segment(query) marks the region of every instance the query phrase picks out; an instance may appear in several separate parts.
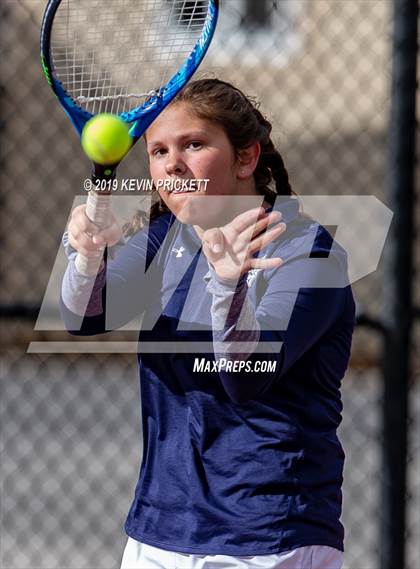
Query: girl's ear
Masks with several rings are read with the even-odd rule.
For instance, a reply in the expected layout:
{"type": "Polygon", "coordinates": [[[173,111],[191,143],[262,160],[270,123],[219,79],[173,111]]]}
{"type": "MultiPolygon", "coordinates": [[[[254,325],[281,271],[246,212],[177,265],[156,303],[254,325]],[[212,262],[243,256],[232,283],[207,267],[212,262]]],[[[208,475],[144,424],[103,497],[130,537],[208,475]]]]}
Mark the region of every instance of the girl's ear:
{"type": "Polygon", "coordinates": [[[238,152],[237,167],[237,175],[239,179],[246,179],[252,175],[257,165],[261,152],[261,147],[259,142],[256,142],[244,149],[238,152]]]}

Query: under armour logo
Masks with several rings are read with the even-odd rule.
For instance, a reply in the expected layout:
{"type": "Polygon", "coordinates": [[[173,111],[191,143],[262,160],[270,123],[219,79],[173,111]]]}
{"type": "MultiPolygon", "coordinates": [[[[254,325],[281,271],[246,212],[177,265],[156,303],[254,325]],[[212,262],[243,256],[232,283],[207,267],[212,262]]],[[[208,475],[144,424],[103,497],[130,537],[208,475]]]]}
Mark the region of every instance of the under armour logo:
{"type": "Polygon", "coordinates": [[[171,252],[175,252],[176,254],[176,258],[178,258],[182,257],[183,253],[184,250],[185,252],[185,248],[182,246],[178,249],[174,247],[171,252]]]}

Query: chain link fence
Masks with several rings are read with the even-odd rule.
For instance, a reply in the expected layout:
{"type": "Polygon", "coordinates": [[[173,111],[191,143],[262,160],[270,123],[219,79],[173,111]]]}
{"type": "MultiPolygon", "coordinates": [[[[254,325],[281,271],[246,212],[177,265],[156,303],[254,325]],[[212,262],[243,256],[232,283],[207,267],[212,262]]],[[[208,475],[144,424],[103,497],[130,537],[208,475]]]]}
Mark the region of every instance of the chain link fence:
{"type": "MultiPolygon", "coordinates": [[[[67,353],[63,354],[32,354],[25,352],[32,341],[70,340],[58,322],[34,331],[34,319],[21,317],[41,305],[60,246],[63,232],[75,198],[83,194],[82,182],[91,169],[75,133],[42,76],[38,55],[38,37],[45,0],[4,0],[0,8],[2,49],[1,78],[2,113],[1,134],[1,303],[9,315],[0,322],[3,342],[0,415],[2,439],[1,486],[1,565],[12,569],[36,567],[55,568],[118,567],[125,539],[122,525],[133,495],[141,457],[141,433],[137,369],[135,355],[67,353]]],[[[386,203],[387,144],[390,103],[392,4],[389,0],[340,1],[336,0],[225,0],[222,4],[219,29],[200,73],[210,73],[238,84],[247,93],[256,97],[274,126],[274,137],[287,165],[294,190],[301,195],[373,195],[386,203]]],[[[352,364],[343,382],[344,417],[340,432],[347,457],[345,473],[343,522],[346,529],[346,569],[378,569],[380,556],[382,412],[383,391],[382,374],[383,340],[379,329],[358,327],[355,334],[352,364]]],[[[420,533],[419,462],[419,364],[413,344],[413,375],[410,390],[407,538],[406,542],[407,568],[419,568],[418,542],[420,533]]],[[[383,291],[387,278],[383,262],[376,271],[353,285],[359,311],[375,321],[384,313],[383,291]]],[[[148,177],[144,150],[140,143],[119,168],[120,177],[148,177]]],[[[355,234],[370,221],[367,212],[353,219],[355,234]]],[[[420,305],[419,272],[412,276],[416,302],[420,305]]],[[[133,335],[116,332],[115,338],[131,339],[133,335]]],[[[72,338],[77,353],[84,340],[72,338]]],[[[420,329],[417,321],[414,338],[420,342],[420,329]]]]}

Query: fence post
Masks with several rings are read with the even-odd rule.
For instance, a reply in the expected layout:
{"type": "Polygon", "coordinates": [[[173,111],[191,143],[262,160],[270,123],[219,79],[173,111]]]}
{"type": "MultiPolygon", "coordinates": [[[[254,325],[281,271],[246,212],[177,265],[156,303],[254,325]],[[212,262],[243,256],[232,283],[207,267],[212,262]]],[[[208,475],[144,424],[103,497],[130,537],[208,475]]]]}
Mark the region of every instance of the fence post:
{"type": "Polygon", "coordinates": [[[383,419],[384,425],[383,454],[382,521],[380,563],[381,569],[405,569],[406,497],[408,390],[410,371],[411,333],[413,317],[412,287],[414,223],[414,184],[415,162],[417,32],[418,7],[416,0],[394,0],[393,66],[392,75],[392,93],[388,148],[387,191],[390,206],[395,213],[388,255],[388,272],[385,277],[388,281],[384,306],[384,321],[386,329],[384,365],[384,396],[383,419]]]}

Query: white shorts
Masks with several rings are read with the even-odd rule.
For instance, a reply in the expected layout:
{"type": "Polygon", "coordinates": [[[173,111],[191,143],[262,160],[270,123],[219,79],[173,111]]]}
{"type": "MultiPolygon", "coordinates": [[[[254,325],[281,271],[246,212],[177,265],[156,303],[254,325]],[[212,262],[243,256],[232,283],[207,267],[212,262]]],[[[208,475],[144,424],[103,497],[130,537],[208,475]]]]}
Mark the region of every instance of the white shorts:
{"type": "Polygon", "coordinates": [[[122,559],[121,569],[340,569],[343,561],[343,552],[329,546],[304,546],[288,552],[278,554],[250,556],[200,555],[167,551],[141,543],[129,537],[122,559]]]}

